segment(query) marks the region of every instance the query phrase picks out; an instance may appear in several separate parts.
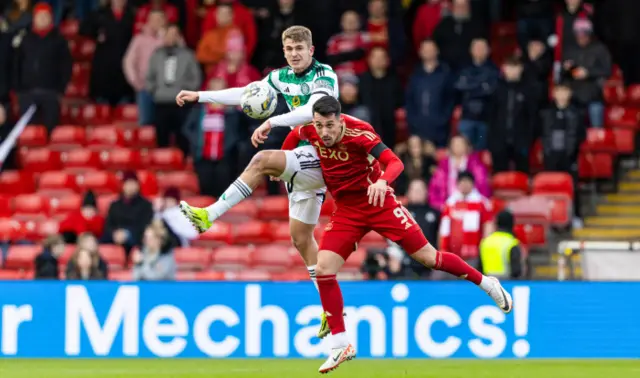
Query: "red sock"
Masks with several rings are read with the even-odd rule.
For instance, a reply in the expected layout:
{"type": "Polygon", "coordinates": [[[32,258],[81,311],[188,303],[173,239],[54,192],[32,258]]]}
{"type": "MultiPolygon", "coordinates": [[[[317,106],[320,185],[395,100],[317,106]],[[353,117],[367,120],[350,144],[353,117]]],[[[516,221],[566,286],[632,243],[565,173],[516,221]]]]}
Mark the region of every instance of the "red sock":
{"type": "Polygon", "coordinates": [[[327,313],[327,318],[332,334],[336,334],[345,332],[345,327],[343,315],[344,304],[341,290],[336,278],[336,275],[327,275],[323,276],[317,276],[317,282],[321,300],[324,311],[327,313]]]}
{"type": "Polygon", "coordinates": [[[468,264],[458,256],[452,253],[438,251],[436,255],[436,263],[433,269],[444,271],[458,277],[463,278],[479,286],[483,276],[480,272],[468,264]]]}

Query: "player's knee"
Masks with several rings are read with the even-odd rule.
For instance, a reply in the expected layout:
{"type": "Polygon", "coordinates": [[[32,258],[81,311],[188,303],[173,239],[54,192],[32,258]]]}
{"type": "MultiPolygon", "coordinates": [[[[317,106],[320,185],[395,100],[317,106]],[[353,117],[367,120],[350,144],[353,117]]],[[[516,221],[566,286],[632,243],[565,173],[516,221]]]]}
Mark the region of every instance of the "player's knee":
{"type": "Polygon", "coordinates": [[[255,171],[258,173],[263,173],[267,168],[267,164],[269,160],[270,155],[271,151],[260,151],[254,155],[246,169],[251,171],[255,171]]]}

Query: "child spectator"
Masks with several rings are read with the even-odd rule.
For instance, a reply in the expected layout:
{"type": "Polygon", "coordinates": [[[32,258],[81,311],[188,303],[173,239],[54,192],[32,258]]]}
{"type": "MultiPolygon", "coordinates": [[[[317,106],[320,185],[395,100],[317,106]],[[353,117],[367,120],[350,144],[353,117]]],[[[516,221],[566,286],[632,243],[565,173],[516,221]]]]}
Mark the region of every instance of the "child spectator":
{"type": "Polygon", "coordinates": [[[69,214],[60,224],[60,231],[66,243],[74,244],[80,234],[88,232],[99,238],[102,236],[104,225],[104,218],[98,213],[95,195],[89,190],[85,195],[80,209],[69,214]]]}
{"type": "Polygon", "coordinates": [[[62,237],[58,235],[53,235],[46,238],[43,243],[43,251],[36,257],[34,265],[35,265],[35,279],[58,279],[59,277],[58,258],[63,254],[65,245],[62,237]]]}
{"type": "Polygon", "coordinates": [[[94,255],[89,251],[79,247],[75,252],[70,261],[70,263],[74,268],[67,273],[67,280],[100,280],[105,278],[99,268],[99,261],[96,255],[94,255]]]}

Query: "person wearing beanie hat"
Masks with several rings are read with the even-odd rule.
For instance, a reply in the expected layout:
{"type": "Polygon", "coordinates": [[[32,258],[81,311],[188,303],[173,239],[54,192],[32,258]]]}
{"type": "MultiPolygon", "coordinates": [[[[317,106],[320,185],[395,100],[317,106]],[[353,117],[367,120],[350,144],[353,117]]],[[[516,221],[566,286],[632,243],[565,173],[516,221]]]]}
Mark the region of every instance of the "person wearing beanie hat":
{"type": "Polygon", "coordinates": [[[103,216],[98,213],[95,195],[92,191],[87,191],[82,200],[80,209],[76,211],[69,213],[65,219],[60,223],[59,230],[66,242],[71,244],[76,243],[78,236],[84,233],[90,233],[99,238],[102,236],[105,222],[103,216]]]}
{"type": "Polygon", "coordinates": [[[171,186],[166,189],[162,197],[157,199],[156,203],[154,203],[155,217],[155,221],[162,221],[169,233],[169,244],[173,247],[187,247],[191,241],[197,238],[199,233],[197,231],[185,217],[181,214],[179,206],[180,200],[180,190],[176,187],[171,186]]]}
{"type": "Polygon", "coordinates": [[[482,240],[480,247],[480,270],[486,275],[496,276],[500,279],[517,279],[523,276],[523,256],[519,241],[514,235],[514,216],[509,210],[502,210],[496,217],[496,231],[482,240]]]}
{"type": "Polygon", "coordinates": [[[37,123],[44,124],[50,132],[59,123],[60,105],[60,99],[64,94],[72,72],[72,59],[67,42],[54,26],[51,5],[41,2],[34,6],[32,28],[28,33],[24,30],[17,33],[12,41],[15,52],[14,56],[18,58],[12,73],[20,107],[22,114],[34,103],[37,107],[37,111],[30,123],[37,123]]]}

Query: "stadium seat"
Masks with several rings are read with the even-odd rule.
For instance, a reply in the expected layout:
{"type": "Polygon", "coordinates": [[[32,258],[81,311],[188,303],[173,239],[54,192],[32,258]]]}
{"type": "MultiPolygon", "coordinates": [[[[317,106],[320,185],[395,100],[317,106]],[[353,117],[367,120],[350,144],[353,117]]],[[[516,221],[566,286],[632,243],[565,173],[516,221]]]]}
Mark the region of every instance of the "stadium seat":
{"type": "Polygon", "coordinates": [[[42,125],[28,125],[23,131],[20,135],[18,139],[18,147],[42,147],[47,145],[48,141],[48,133],[46,127],[42,125]]]}
{"type": "Polygon", "coordinates": [[[86,132],[83,127],[72,125],[59,125],[51,132],[50,147],[57,150],[66,150],[75,149],[84,145],[86,140],[86,132]]]}
{"type": "Polygon", "coordinates": [[[613,84],[608,83],[607,82],[603,88],[603,94],[605,102],[610,105],[619,105],[623,104],[626,100],[626,94],[624,86],[618,84],[614,82],[613,84]]]}
{"type": "Polygon", "coordinates": [[[81,148],[63,152],[61,155],[61,160],[64,166],[65,171],[78,174],[92,170],[98,170],[103,169],[103,163],[99,151],[81,148]]]}
{"type": "Polygon", "coordinates": [[[0,269],[0,280],[22,280],[26,278],[24,272],[19,270],[10,270],[0,269]]]}
{"type": "Polygon", "coordinates": [[[293,259],[299,259],[297,252],[291,247],[278,244],[270,244],[272,245],[258,246],[251,255],[251,266],[256,269],[269,271],[272,272],[282,272],[290,269],[294,266],[295,260],[293,259]]]}
{"type": "Polygon", "coordinates": [[[5,171],[0,173],[0,187],[2,190],[3,194],[10,195],[25,193],[32,193],[36,190],[35,181],[31,173],[18,171],[5,171]]]}
{"type": "Polygon", "coordinates": [[[254,251],[252,247],[242,246],[224,246],[213,251],[212,256],[212,268],[218,270],[240,270],[245,268],[250,265],[251,258],[250,254],[254,251]]]}
{"type": "Polygon", "coordinates": [[[12,245],[9,249],[4,264],[4,269],[16,269],[29,270],[33,269],[35,257],[41,253],[42,247],[35,245],[12,245]]]}
{"type": "Polygon", "coordinates": [[[201,195],[203,196],[194,196],[184,197],[183,200],[187,202],[189,205],[197,207],[202,207],[200,208],[206,207],[214,203],[216,199],[213,197],[207,196],[201,195]]]}
{"type": "Polygon", "coordinates": [[[259,209],[258,215],[260,219],[265,220],[289,220],[289,201],[287,196],[268,196],[263,198],[259,209]]]}
{"type": "Polygon", "coordinates": [[[585,152],[604,152],[613,154],[617,154],[617,148],[615,136],[612,130],[607,129],[589,128],[587,131],[587,136],[585,142],[581,145],[581,150],[585,152]]]}
{"type": "Polygon", "coordinates": [[[62,171],[49,171],[41,174],[38,185],[38,192],[43,195],[54,197],[60,197],[78,192],[79,189],[77,184],[75,175],[62,171]]]}
{"type": "Polygon", "coordinates": [[[104,164],[106,169],[115,171],[120,170],[126,171],[127,170],[136,170],[142,167],[140,154],[138,150],[126,148],[113,148],[108,151],[104,164]]]}
{"type": "Polygon", "coordinates": [[[285,221],[273,221],[269,223],[269,228],[271,233],[271,237],[273,242],[287,245],[291,245],[292,241],[291,239],[291,235],[289,227],[289,222],[285,221]]]}
{"type": "Polygon", "coordinates": [[[66,39],[71,39],[77,36],[79,31],[79,21],[75,19],[67,19],[63,21],[62,20],[59,26],[59,30],[62,35],[66,39]]]}
{"type": "Polygon", "coordinates": [[[113,281],[122,282],[129,282],[133,280],[133,272],[130,270],[116,270],[114,271],[110,271],[108,272],[108,276],[109,280],[113,281]]]}
{"type": "Polygon", "coordinates": [[[532,194],[537,195],[545,195],[553,197],[563,196],[564,197],[573,198],[574,190],[573,179],[569,174],[562,172],[543,172],[538,174],[533,178],[532,187],[532,194]]]}
{"type": "Polygon", "coordinates": [[[91,68],[91,64],[87,62],[74,62],[72,68],[72,73],[71,82],[79,83],[83,83],[88,82],[90,78],[91,68]]]}
{"type": "Polygon", "coordinates": [[[99,246],[99,254],[105,261],[111,269],[122,269],[126,264],[126,257],[124,248],[118,245],[107,245],[103,244],[99,246]]]}
{"type": "Polygon", "coordinates": [[[0,241],[15,241],[26,240],[26,231],[23,224],[17,220],[8,218],[0,218],[0,241]]]}
{"type": "Polygon", "coordinates": [[[517,223],[544,224],[548,224],[551,217],[551,202],[548,197],[534,196],[526,196],[528,197],[523,197],[510,201],[508,207],[514,216],[517,223]]]}
{"type": "Polygon", "coordinates": [[[96,194],[103,194],[118,193],[122,189],[119,181],[113,172],[101,171],[89,171],[77,177],[77,181],[81,191],[84,192],[91,190],[96,194]]]}
{"type": "Polygon", "coordinates": [[[73,244],[66,244],[65,247],[64,251],[58,258],[58,263],[59,267],[64,269],[71,258],[75,252],[77,247],[73,244]]]}
{"type": "Polygon", "coordinates": [[[197,280],[196,275],[196,271],[186,270],[178,270],[177,272],[176,270],[175,280],[183,282],[187,281],[188,282],[197,280]]]}
{"type": "Polygon", "coordinates": [[[111,203],[116,200],[119,196],[118,194],[102,194],[104,195],[99,195],[97,198],[97,204],[98,212],[104,216],[106,216],[110,207],[111,203]]]}
{"type": "Polygon", "coordinates": [[[70,194],[57,198],[52,198],[50,201],[50,207],[52,216],[62,216],[80,209],[82,205],[83,196],[78,194],[70,194]]]}
{"type": "Polygon", "coordinates": [[[633,85],[628,86],[626,93],[626,102],[627,106],[634,108],[636,108],[640,107],[640,85],[636,84],[631,84],[633,85]]]}
{"type": "Polygon", "coordinates": [[[301,269],[299,270],[295,270],[278,273],[274,273],[270,276],[272,280],[278,282],[301,282],[299,281],[307,282],[309,279],[309,272],[305,269],[301,269]]]}
{"type": "Polygon", "coordinates": [[[612,106],[605,109],[605,126],[609,128],[629,128],[634,129],[638,128],[638,125],[640,117],[640,112],[638,109],[630,108],[619,106],[612,106]]]}
{"type": "Polygon", "coordinates": [[[581,180],[610,179],[613,175],[613,158],[611,154],[603,153],[592,154],[580,153],[578,161],[578,167],[579,177],[581,180]]]}
{"type": "Polygon", "coordinates": [[[88,133],[87,140],[88,147],[98,150],[109,149],[115,147],[121,147],[125,146],[125,139],[123,130],[114,126],[109,125],[107,126],[95,127],[88,133]]]}
{"type": "Polygon", "coordinates": [[[92,126],[103,125],[108,124],[111,120],[111,109],[109,105],[95,104],[87,104],[82,107],[81,113],[81,117],[83,124],[92,126]]]}
{"type": "Polygon", "coordinates": [[[34,237],[29,239],[40,241],[49,236],[58,234],[59,230],[59,222],[54,219],[47,219],[39,222],[35,222],[34,237]]]}
{"type": "Polygon", "coordinates": [[[614,137],[617,149],[618,154],[625,155],[631,155],[635,153],[635,131],[630,129],[613,129],[614,137]]]}
{"type": "Polygon", "coordinates": [[[364,236],[358,244],[366,248],[384,248],[388,247],[387,240],[382,236],[376,232],[371,231],[364,235],[364,236]]]}
{"type": "Polygon", "coordinates": [[[184,156],[181,150],[174,148],[158,148],[160,149],[155,149],[150,152],[151,164],[150,169],[159,170],[171,171],[172,170],[180,170],[184,168],[184,156]]]}
{"type": "Polygon", "coordinates": [[[0,196],[0,218],[9,217],[12,213],[12,211],[11,198],[7,196],[1,195],[0,196]]]}
{"type": "Polygon", "coordinates": [[[14,199],[14,217],[18,214],[30,214],[45,215],[49,214],[49,202],[47,197],[37,194],[19,194],[14,199]]]}
{"type": "Polygon", "coordinates": [[[522,244],[529,247],[546,247],[546,229],[543,225],[537,224],[517,224],[514,228],[514,232],[515,236],[519,239],[522,244]]]}
{"type": "Polygon", "coordinates": [[[142,148],[156,148],[156,131],[154,126],[141,126],[135,130],[135,135],[133,147],[142,148]]]}
{"type": "Polygon", "coordinates": [[[367,252],[365,248],[360,247],[355,251],[353,252],[345,262],[343,266],[343,271],[355,271],[359,272],[360,271],[364,261],[366,258],[367,252]]]}
{"type": "Polygon", "coordinates": [[[191,247],[187,247],[185,248],[174,248],[174,255],[179,270],[203,270],[208,268],[211,256],[211,251],[205,248],[191,247]]]}
{"type": "Polygon", "coordinates": [[[195,272],[195,277],[194,277],[196,281],[219,281],[224,280],[225,275],[224,272],[216,271],[198,271],[200,272],[195,272]]]}
{"type": "Polygon", "coordinates": [[[272,241],[272,237],[267,223],[258,221],[250,221],[235,225],[232,230],[232,244],[264,244],[272,241]]]}
{"type": "Polygon", "coordinates": [[[269,281],[271,280],[271,275],[269,272],[261,270],[243,270],[236,272],[225,272],[225,280],[230,281],[260,282],[269,281]]]}
{"type": "Polygon", "coordinates": [[[248,198],[238,204],[222,215],[220,219],[226,222],[233,223],[240,223],[250,221],[257,217],[258,209],[257,202],[251,198],[248,198]]]}
{"type": "Polygon", "coordinates": [[[216,247],[224,245],[230,244],[231,240],[232,226],[224,222],[220,221],[217,221],[213,223],[211,228],[204,233],[200,235],[199,239],[191,243],[194,245],[206,247],[216,247]]]}
{"type": "MultiPolygon", "coordinates": [[[[76,101],[84,99],[88,96],[89,88],[88,81],[70,81],[67,86],[64,93],[65,99],[68,99],[72,101],[76,101]]],[[[69,119],[65,119],[65,121],[74,121],[78,118],[69,119]]]]}
{"type": "Polygon", "coordinates": [[[38,173],[54,170],[58,170],[62,168],[61,157],[60,153],[57,151],[52,151],[51,149],[42,147],[43,148],[31,148],[24,151],[24,153],[21,152],[21,158],[20,158],[22,169],[27,172],[38,173]]]}
{"type": "Polygon", "coordinates": [[[181,196],[196,195],[200,193],[199,183],[197,175],[193,172],[189,171],[177,171],[173,172],[159,173],[157,177],[159,193],[163,193],[168,187],[176,187],[180,190],[181,196]]]}
{"type": "Polygon", "coordinates": [[[138,109],[137,105],[133,104],[125,104],[123,105],[119,105],[114,109],[113,120],[114,122],[123,123],[129,123],[138,124],[138,109]]]}
{"type": "Polygon", "coordinates": [[[504,199],[511,199],[520,197],[526,195],[529,190],[529,179],[526,174],[514,171],[512,172],[503,172],[493,175],[492,180],[492,186],[495,196],[504,199]]]}
{"type": "Polygon", "coordinates": [[[158,185],[157,178],[155,172],[151,171],[144,170],[140,170],[136,172],[138,179],[140,183],[140,190],[142,195],[150,197],[150,196],[154,196],[158,194],[158,185]]]}

